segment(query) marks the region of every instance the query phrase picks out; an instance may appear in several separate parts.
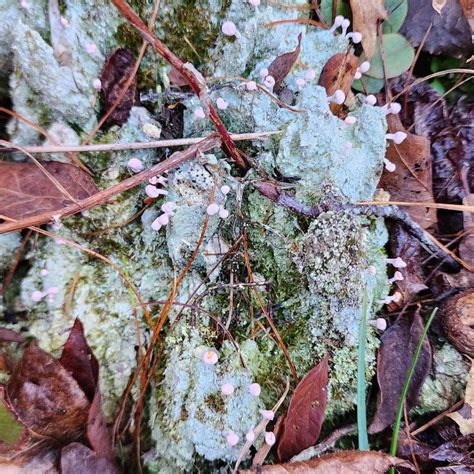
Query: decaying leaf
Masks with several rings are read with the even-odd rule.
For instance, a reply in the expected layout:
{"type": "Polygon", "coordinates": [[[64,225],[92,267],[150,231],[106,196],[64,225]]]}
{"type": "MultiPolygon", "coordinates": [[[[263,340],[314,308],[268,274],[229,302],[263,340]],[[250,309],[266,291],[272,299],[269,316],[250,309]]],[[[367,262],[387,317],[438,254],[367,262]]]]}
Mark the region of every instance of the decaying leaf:
{"type": "Polygon", "coordinates": [[[384,0],[350,0],[350,2],[353,18],[353,30],[362,33],[362,44],[365,54],[368,59],[371,59],[375,52],[377,37],[377,30],[378,22],[387,18],[387,14],[384,8],[384,0]]]}
{"type": "MultiPolygon", "coordinates": [[[[391,142],[386,152],[386,158],[397,166],[394,172],[384,171],[379,186],[389,192],[393,201],[406,201],[415,202],[419,201],[434,202],[432,191],[432,178],[431,163],[430,142],[425,138],[407,132],[407,137],[399,146],[391,142]]],[[[434,209],[419,207],[403,208],[419,225],[426,229],[436,223],[436,213],[434,209]]],[[[388,120],[391,133],[403,130],[398,118],[391,115],[388,120]]]]}
{"type": "Polygon", "coordinates": [[[114,458],[111,441],[101,407],[101,397],[98,378],[99,376],[99,364],[85,338],[81,321],[77,318],[66,342],[61,356],[59,361],[63,367],[67,370],[76,381],[86,395],[91,404],[88,415],[87,424],[87,436],[90,444],[96,453],[106,458],[110,459],[114,458]]]}
{"type": "MultiPolygon", "coordinates": [[[[15,219],[20,219],[33,216],[45,212],[54,212],[72,203],[55,185],[35,163],[22,163],[0,162],[0,214],[15,219]]],[[[96,193],[98,189],[90,176],[78,167],[65,163],[53,161],[42,161],[42,165],[65,189],[75,199],[82,200],[96,193]]]]}
{"type": "MultiPolygon", "coordinates": [[[[101,77],[102,91],[104,98],[104,114],[110,109],[119,96],[125,84],[129,78],[134,66],[134,56],[131,50],[124,48],[118,48],[108,58],[103,70],[101,77]]],[[[138,101],[136,85],[136,77],[134,79],[121,101],[114,111],[107,120],[106,124],[110,125],[115,124],[120,126],[126,122],[130,114],[131,109],[138,101]]]]}
{"type": "Polygon", "coordinates": [[[274,92],[278,92],[281,88],[281,84],[287,75],[288,75],[299,56],[301,49],[301,43],[302,35],[301,32],[298,36],[298,44],[295,50],[291,52],[286,53],[279,56],[269,65],[268,70],[268,74],[275,79],[275,83],[273,89],[274,92]]]}
{"type": "Polygon", "coordinates": [[[465,401],[463,407],[458,411],[447,415],[457,423],[462,434],[466,436],[474,433],[474,362],[473,360],[471,367],[466,387],[465,396],[465,401]]]}
{"type": "Polygon", "coordinates": [[[24,337],[19,333],[13,330],[6,328],[4,328],[0,327],[0,342],[22,342],[24,341],[24,337]]]}
{"type": "MultiPolygon", "coordinates": [[[[81,321],[77,318],[62,352],[61,360],[57,360],[37,347],[35,342],[31,343],[15,368],[6,387],[6,398],[0,406],[0,424],[6,420],[11,425],[13,419],[22,429],[22,436],[20,442],[15,439],[8,445],[7,440],[0,441],[0,459],[14,460],[23,463],[30,463],[50,452],[59,455],[58,449],[67,444],[83,438],[86,433],[88,442],[93,449],[94,456],[84,455],[84,463],[92,462],[109,470],[109,464],[113,463],[114,455],[110,438],[101,409],[101,398],[98,382],[99,368],[98,363],[86,341],[81,321]],[[2,418],[2,408],[7,409],[2,418]]],[[[12,424],[11,435],[16,432],[12,424]]]]}
{"type": "Polygon", "coordinates": [[[321,362],[307,373],[297,386],[292,396],[283,426],[282,432],[278,441],[277,452],[278,459],[282,462],[286,461],[303,450],[315,444],[319,436],[324,417],[327,400],[328,366],[328,359],[326,356],[321,362]]]}
{"type": "Polygon", "coordinates": [[[80,387],[59,362],[32,342],[23,355],[8,382],[6,388],[7,397],[22,423],[32,431],[46,437],[64,442],[75,440],[81,436],[85,429],[88,411],[90,404],[80,387]]]}
{"type": "Polygon", "coordinates": [[[443,324],[446,334],[451,343],[456,349],[472,358],[474,355],[474,289],[470,289],[452,296],[445,301],[442,308],[443,324]]]}
{"type": "MultiPolygon", "coordinates": [[[[285,474],[289,473],[300,474],[340,474],[344,473],[357,474],[385,474],[390,466],[395,466],[404,467],[411,470],[414,470],[409,462],[385,454],[380,452],[370,451],[341,451],[341,452],[325,455],[319,458],[304,462],[296,462],[292,463],[262,466],[259,472],[274,474],[285,474]]],[[[242,470],[239,474],[254,474],[253,470],[242,470]]]]}
{"type": "MultiPolygon", "coordinates": [[[[454,288],[474,288],[474,273],[466,269],[462,268],[458,273],[454,274],[443,273],[439,272],[437,280],[442,280],[442,286],[447,287],[447,289],[454,288]]],[[[464,236],[459,245],[459,255],[467,265],[474,269],[474,231],[472,231],[464,236]]],[[[474,229],[474,214],[467,212],[464,213],[464,229],[474,229]]],[[[474,194],[469,194],[463,200],[464,205],[474,205],[474,194]]]]}
{"type": "MultiPolygon", "coordinates": [[[[410,86],[407,96],[400,101],[404,107],[401,114],[405,128],[414,127],[414,133],[430,140],[431,146],[433,183],[432,188],[435,201],[452,204],[461,204],[466,195],[467,185],[470,181],[472,187],[474,176],[472,164],[474,157],[474,131],[472,125],[472,121],[474,117],[472,102],[466,101],[459,101],[454,105],[451,115],[443,97],[427,83],[415,84],[405,76],[390,82],[393,93],[400,93],[403,88],[410,86]]],[[[438,210],[438,229],[440,233],[454,234],[462,229],[462,213],[450,211],[438,210]]]]}
{"type": "Polygon", "coordinates": [[[403,275],[403,280],[396,280],[395,282],[397,289],[402,295],[402,300],[396,303],[392,303],[395,307],[402,306],[405,302],[409,300],[412,295],[417,294],[426,289],[422,272],[421,251],[421,246],[418,240],[411,235],[399,224],[392,224],[390,228],[390,245],[391,255],[395,255],[401,257],[403,261],[407,264],[406,268],[397,270],[403,275]]]}
{"type": "Polygon", "coordinates": [[[79,385],[82,390],[86,395],[89,401],[92,402],[97,384],[99,366],[97,361],[86,341],[83,331],[83,327],[80,320],[76,319],[63,349],[59,362],[71,375],[79,385]]]}
{"type": "Polygon", "coordinates": [[[460,0],[461,5],[463,9],[465,16],[470,26],[471,30],[471,31],[474,35],[474,3],[470,0],[460,0]]]}
{"type": "Polygon", "coordinates": [[[470,56],[474,51],[474,46],[471,40],[471,32],[469,23],[458,0],[450,0],[442,10],[440,14],[435,11],[431,1],[421,0],[409,0],[409,8],[407,17],[400,31],[410,42],[414,46],[420,45],[430,25],[432,24],[431,30],[424,43],[423,49],[432,54],[444,54],[448,56],[470,56]]]}
{"type": "Polygon", "coordinates": [[[411,436],[407,436],[406,430],[400,429],[397,447],[397,456],[412,461],[412,454],[415,454],[418,466],[422,472],[432,472],[437,463],[432,460],[430,460],[429,455],[433,450],[433,446],[422,442],[411,436]]]}
{"type": "Polygon", "coordinates": [[[474,434],[470,434],[468,435],[459,437],[453,440],[443,444],[434,450],[429,455],[430,459],[445,462],[464,462],[465,460],[473,455],[474,441],[474,434]]]}
{"type": "MultiPolygon", "coordinates": [[[[344,53],[337,53],[330,58],[325,65],[320,75],[318,84],[325,88],[328,97],[334,94],[337,89],[342,90],[346,96],[347,96],[351,88],[356,70],[360,60],[350,51],[344,53]]],[[[336,113],[342,106],[331,102],[330,107],[332,112],[336,113]]]]}
{"type": "Polygon", "coordinates": [[[79,472],[82,474],[118,474],[119,471],[116,468],[110,461],[83,445],[79,443],[72,443],[62,449],[61,454],[61,474],[76,474],[79,472]]]}
{"type": "MultiPolygon", "coordinates": [[[[423,323],[419,313],[415,312],[412,316],[401,314],[393,325],[383,334],[377,360],[377,378],[379,389],[379,394],[375,416],[369,428],[369,433],[378,433],[392,424],[395,420],[395,416],[406,375],[411,365],[414,353],[423,329],[423,323]]],[[[413,376],[410,383],[406,400],[407,411],[411,409],[415,404],[424,381],[429,372],[431,365],[431,349],[429,340],[425,338],[413,376]]]]}

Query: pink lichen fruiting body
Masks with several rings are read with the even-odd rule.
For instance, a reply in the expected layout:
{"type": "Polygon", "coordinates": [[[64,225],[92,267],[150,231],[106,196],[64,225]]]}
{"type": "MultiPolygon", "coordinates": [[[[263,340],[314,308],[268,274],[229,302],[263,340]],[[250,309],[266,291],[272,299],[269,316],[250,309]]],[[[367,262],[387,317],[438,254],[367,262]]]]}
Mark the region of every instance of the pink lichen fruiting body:
{"type": "Polygon", "coordinates": [[[265,432],[265,441],[269,446],[273,446],[275,444],[276,440],[276,438],[273,432],[265,432]]]}
{"type": "Polygon", "coordinates": [[[260,395],[261,391],[261,386],[257,383],[252,383],[249,387],[249,391],[252,396],[257,397],[260,395]]]}
{"type": "Polygon", "coordinates": [[[226,439],[227,443],[229,446],[233,446],[237,445],[239,441],[239,437],[235,432],[231,431],[227,434],[226,439]]]}
{"type": "Polygon", "coordinates": [[[136,173],[137,173],[143,170],[144,166],[142,161],[140,159],[136,158],[131,158],[127,163],[127,167],[132,171],[136,173]]]}

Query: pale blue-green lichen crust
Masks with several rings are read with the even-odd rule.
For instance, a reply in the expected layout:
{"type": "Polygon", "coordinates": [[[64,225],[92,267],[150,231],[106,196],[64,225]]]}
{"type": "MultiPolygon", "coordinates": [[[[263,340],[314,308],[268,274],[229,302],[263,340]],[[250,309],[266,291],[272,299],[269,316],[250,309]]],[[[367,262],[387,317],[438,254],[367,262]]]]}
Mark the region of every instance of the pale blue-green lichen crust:
{"type": "MultiPolygon", "coordinates": [[[[216,319],[224,325],[229,315],[229,265],[217,261],[246,229],[251,266],[263,299],[271,298],[272,315],[300,377],[329,352],[330,374],[327,419],[353,409],[355,402],[358,333],[364,287],[368,289],[370,320],[389,291],[383,248],[388,236],[383,221],[329,211],[312,221],[284,210],[259,194],[251,185],[259,176],[253,171],[244,179],[235,176],[221,153],[203,155],[168,174],[167,195],[130,223],[93,236],[89,233],[130,220],[143,206],[145,183],[82,216],[66,219],[57,234],[100,252],[123,270],[156,317],[170,293],[175,277],[183,270],[194,251],[206,219],[206,208],[211,200],[231,211],[227,221],[210,216],[202,245],[180,287],[169,316],[174,330],[164,333],[164,348],[148,402],[152,449],[144,458],[151,472],[192,471],[197,464],[212,472],[216,465],[231,465],[238,456],[248,430],[260,421],[259,408],[271,408],[282,392],[290,369],[280,348],[266,331],[255,332],[255,321],[266,324],[254,293],[240,301],[229,328],[239,346],[216,337],[216,319]],[[150,227],[166,199],[178,206],[166,229],[155,231],[150,227]],[[203,348],[218,349],[219,359],[216,365],[205,364],[199,355],[203,348]],[[263,386],[260,398],[252,397],[247,388],[255,380],[263,386]],[[239,435],[239,443],[232,448],[225,440],[229,430],[239,435]],[[223,383],[233,383],[236,392],[227,397],[220,392],[223,383]],[[186,307],[192,294],[200,299],[200,307],[186,307]],[[232,189],[226,196],[219,190],[224,183],[232,189]],[[377,270],[375,275],[366,271],[371,264],[377,270]]],[[[356,98],[350,112],[358,121],[350,127],[330,112],[326,91],[317,84],[317,77],[330,56],[345,51],[349,42],[341,36],[297,23],[264,27],[270,21],[300,18],[302,12],[261,5],[256,9],[244,1],[221,2],[214,0],[208,3],[209,22],[206,38],[218,34],[223,16],[237,25],[239,39],[218,35],[215,46],[209,45],[209,75],[227,77],[210,85],[210,99],[224,98],[230,106],[219,113],[230,132],[279,131],[273,138],[241,144],[268,174],[282,176],[287,192],[311,206],[328,199],[341,203],[372,199],[383,165],[386,125],[384,113],[356,98]],[[295,49],[299,32],[303,32],[301,61],[317,75],[300,91],[295,82],[306,70],[298,63],[285,82],[295,93],[295,113],[279,105],[269,96],[230,79],[237,75],[260,82],[260,70],[281,54],[295,49]]],[[[61,144],[79,143],[96,121],[97,98],[92,86],[113,46],[120,15],[108,1],[65,1],[62,13],[69,26],[49,25],[46,1],[29,1],[26,11],[18,2],[6,2],[0,8],[8,23],[19,26],[0,35],[0,60],[10,68],[10,91],[15,111],[46,127],[61,144]],[[85,52],[89,42],[97,45],[97,55],[85,52]]],[[[106,414],[111,417],[136,363],[137,338],[134,315],[137,300],[114,268],[61,241],[42,239],[25,255],[30,267],[18,285],[22,290],[8,309],[29,311],[28,327],[43,348],[58,354],[74,318],[80,316],[89,342],[99,360],[106,414]],[[32,291],[56,287],[60,291],[52,301],[32,302],[32,291]]],[[[127,160],[138,156],[147,168],[157,161],[157,152],[145,150],[82,156],[102,189],[128,177],[127,160]]],[[[151,140],[144,130],[146,124],[160,127],[148,110],[135,106],[126,124],[96,136],[101,143],[151,140]]],[[[439,381],[453,383],[441,372],[457,373],[460,354],[445,346],[436,354],[431,393],[440,393],[439,381]]],[[[197,98],[185,100],[185,136],[201,136],[213,129],[209,119],[198,120],[193,113],[201,104],[197,98]]],[[[37,131],[13,119],[9,128],[11,138],[22,144],[37,143],[37,131]]],[[[366,354],[367,380],[374,374],[378,336],[370,325],[366,354]]],[[[20,245],[18,235],[6,238],[1,260],[3,272],[11,262],[5,257],[20,245]]],[[[239,247],[231,258],[236,277],[245,279],[247,274],[239,247]]],[[[164,15],[171,18],[182,3],[170,1],[162,4],[164,15]]],[[[137,309],[142,341],[150,336],[141,309],[137,309]]],[[[436,395],[429,399],[423,391],[423,401],[430,410],[438,407],[436,395]]],[[[169,26],[164,20],[160,25],[165,44],[169,26]]],[[[151,2],[141,2],[140,8],[151,8],[151,2]]]]}

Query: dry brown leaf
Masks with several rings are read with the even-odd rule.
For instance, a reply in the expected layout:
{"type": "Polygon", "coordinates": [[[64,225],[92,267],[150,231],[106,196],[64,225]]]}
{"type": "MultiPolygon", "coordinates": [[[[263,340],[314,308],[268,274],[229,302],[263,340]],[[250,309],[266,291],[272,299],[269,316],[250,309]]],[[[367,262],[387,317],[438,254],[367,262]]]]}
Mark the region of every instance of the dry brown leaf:
{"type": "Polygon", "coordinates": [[[20,421],[32,431],[43,436],[63,441],[78,439],[84,432],[90,405],[84,393],[76,382],[57,360],[37,346],[33,341],[23,355],[8,382],[6,388],[8,399],[20,421]]]}
{"type": "MultiPolygon", "coordinates": [[[[118,48],[108,58],[103,70],[100,80],[101,80],[102,92],[104,96],[104,114],[111,108],[121,94],[123,88],[134,68],[134,54],[130,49],[124,48],[118,48]]],[[[140,102],[137,95],[137,82],[136,75],[123,98],[109,117],[106,122],[107,125],[115,124],[120,126],[126,122],[130,114],[131,107],[140,102]]]]}
{"type": "MultiPolygon", "coordinates": [[[[285,474],[289,473],[302,474],[385,474],[389,467],[394,466],[399,466],[414,470],[409,462],[385,454],[380,452],[370,451],[341,451],[341,452],[325,455],[319,458],[304,462],[299,462],[275,465],[267,465],[262,467],[259,472],[274,474],[285,474]]],[[[256,471],[248,470],[238,471],[242,474],[252,474],[256,471]]]]}
{"type": "Polygon", "coordinates": [[[462,7],[467,20],[468,20],[471,30],[471,31],[474,35],[474,2],[471,0],[460,0],[460,3],[462,7]]]}
{"type": "MultiPolygon", "coordinates": [[[[407,137],[401,144],[396,145],[391,142],[386,152],[386,158],[395,164],[396,168],[394,172],[384,171],[378,186],[390,193],[392,201],[406,201],[415,202],[419,201],[434,202],[432,191],[432,177],[430,141],[423,137],[407,133],[407,137]]],[[[422,228],[427,229],[436,223],[436,209],[417,207],[403,208],[422,228]]],[[[391,133],[403,130],[398,118],[391,115],[388,119],[391,133]]]]}
{"type": "Polygon", "coordinates": [[[302,36],[301,32],[298,36],[298,44],[294,51],[283,54],[279,56],[269,65],[268,70],[268,74],[275,79],[275,83],[273,89],[274,92],[278,92],[281,88],[281,84],[284,79],[288,75],[299,56],[301,49],[301,42],[302,36]]]}
{"type": "MultiPolygon", "coordinates": [[[[33,216],[45,212],[54,212],[72,203],[41,170],[38,166],[32,163],[22,163],[0,162],[0,214],[13,219],[20,219],[33,216]]],[[[75,199],[82,200],[96,193],[98,189],[89,175],[76,166],[56,161],[42,161],[42,165],[70,194],[75,199]]]]}
{"type": "Polygon", "coordinates": [[[79,443],[72,443],[62,449],[61,454],[61,474],[76,474],[80,472],[82,474],[118,474],[119,472],[112,462],[83,445],[79,443]]]}
{"type": "Polygon", "coordinates": [[[472,361],[465,392],[465,402],[462,408],[458,411],[447,415],[457,423],[462,434],[467,435],[474,433],[474,361],[472,361]]]}
{"type": "Polygon", "coordinates": [[[353,31],[359,31],[362,35],[362,45],[367,59],[371,59],[375,52],[376,48],[378,21],[387,19],[387,14],[384,8],[384,0],[350,0],[350,2],[353,18],[353,31]]]}
{"type": "Polygon", "coordinates": [[[284,421],[282,433],[278,441],[277,452],[278,461],[286,461],[307,448],[315,444],[319,436],[324,418],[327,399],[328,369],[328,359],[326,356],[317,366],[310,370],[300,382],[296,388],[291,399],[286,417],[284,421]]]}
{"type": "Polygon", "coordinates": [[[395,223],[391,226],[390,233],[390,251],[391,255],[400,257],[406,262],[407,266],[403,269],[393,269],[402,275],[404,279],[395,281],[398,290],[402,295],[402,299],[397,302],[392,302],[388,307],[390,311],[400,308],[415,295],[428,288],[424,281],[424,277],[422,272],[421,245],[419,241],[405,230],[400,224],[395,223]]]}
{"type": "Polygon", "coordinates": [[[99,385],[99,364],[87,342],[84,334],[82,322],[77,317],[67,341],[64,346],[62,354],[59,360],[61,364],[71,375],[76,381],[87,397],[91,405],[88,416],[87,425],[87,437],[90,445],[98,455],[102,456],[110,460],[114,460],[114,452],[112,447],[110,435],[107,428],[101,405],[101,395],[99,385]]]}
{"type": "MultiPolygon", "coordinates": [[[[351,88],[355,73],[357,69],[359,60],[350,49],[347,53],[338,53],[332,56],[325,65],[318,80],[318,84],[325,88],[328,97],[334,94],[337,89],[342,90],[346,96],[347,96],[351,88]]],[[[337,113],[341,106],[331,102],[330,107],[332,112],[337,113]]]]}
{"type": "MultiPolygon", "coordinates": [[[[393,325],[383,334],[377,360],[377,380],[380,391],[375,416],[369,428],[369,433],[377,433],[385,429],[393,423],[406,375],[411,365],[414,353],[423,329],[423,322],[418,312],[410,316],[402,313],[393,325]]],[[[417,364],[410,383],[406,399],[407,410],[411,409],[415,404],[419,393],[431,366],[431,349],[429,340],[425,337],[419,356],[417,364]]]]}

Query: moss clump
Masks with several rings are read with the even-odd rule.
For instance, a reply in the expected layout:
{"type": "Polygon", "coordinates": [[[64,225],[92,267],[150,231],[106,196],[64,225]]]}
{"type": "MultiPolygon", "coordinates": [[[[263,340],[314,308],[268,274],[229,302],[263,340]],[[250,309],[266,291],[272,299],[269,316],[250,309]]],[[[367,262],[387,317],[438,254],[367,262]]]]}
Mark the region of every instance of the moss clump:
{"type": "Polygon", "coordinates": [[[210,8],[210,2],[207,0],[184,0],[175,5],[166,7],[163,10],[162,18],[160,22],[160,29],[162,29],[167,42],[167,46],[179,57],[186,61],[190,61],[198,67],[205,68],[209,66],[209,48],[213,46],[219,33],[220,21],[224,16],[230,3],[230,0],[226,0],[219,4],[219,10],[210,8]]]}

